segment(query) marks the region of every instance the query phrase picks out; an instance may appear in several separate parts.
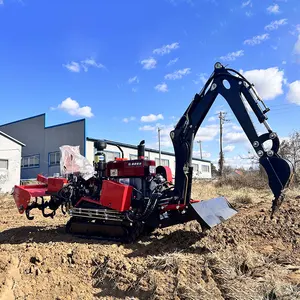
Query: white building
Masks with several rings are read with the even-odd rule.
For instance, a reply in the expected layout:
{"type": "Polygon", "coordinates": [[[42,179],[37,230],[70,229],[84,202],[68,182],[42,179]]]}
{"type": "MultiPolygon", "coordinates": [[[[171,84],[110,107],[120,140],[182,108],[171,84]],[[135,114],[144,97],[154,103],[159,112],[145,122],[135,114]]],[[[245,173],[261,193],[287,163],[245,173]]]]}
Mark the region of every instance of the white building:
{"type": "Polygon", "coordinates": [[[22,147],[26,145],[1,131],[0,132],[0,193],[12,192],[14,185],[20,184],[21,168],[22,147]]]}
{"type": "MultiPolygon", "coordinates": [[[[60,152],[59,147],[65,145],[80,146],[80,153],[93,163],[94,159],[94,143],[95,139],[86,137],[86,120],[82,119],[56,125],[46,126],[46,114],[42,114],[0,125],[0,131],[21,141],[27,146],[23,148],[22,154],[21,171],[21,179],[31,179],[36,178],[39,173],[45,176],[52,176],[56,173],[60,173],[60,152]]],[[[112,160],[116,157],[121,157],[120,151],[116,145],[120,146],[124,152],[125,157],[129,159],[135,159],[137,155],[137,146],[115,141],[107,141],[106,155],[108,160],[112,160]]],[[[211,178],[211,161],[193,158],[194,177],[199,178],[211,178]]],[[[170,167],[174,177],[175,173],[175,157],[173,153],[161,151],[161,164],[166,165],[170,167]]],[[[158,150],[146,148],[146,158],[156,161],[156,165],[159,165],[159,154],[158,150]]],[[[103,137],[98,138],[103,140],[103,137]]]]}
{"type": "MultiPolygon", "coordinates": [[[[130,159],[137,159],[137,146],[132,145],[114,141],[104,140],[107,144],[105,151],[107,161],[114,160],[115,157],[121,157],[121,152],[117,146],[121,147],[124,153],[124,157],[130,159]]],[[[194,178],[211,179],[211,161],[205,160],[198,158],[194,158],[192,159],[194,173],[193,176],[194,178]]],[[[173,177],[175,176],[175,155],[169,152],[161,151],[161,165],[170,167],[172,171],[173,177]]],[[[95,148],[94,150],[94,142],[97,140],[89,137],[86,140],[86,158],[92,163],[94,159],[95,148]]],[[[157,167],[159,164],[159,150],[152,149],[145,147],[145,159],[155,160],[157,167]]]]}

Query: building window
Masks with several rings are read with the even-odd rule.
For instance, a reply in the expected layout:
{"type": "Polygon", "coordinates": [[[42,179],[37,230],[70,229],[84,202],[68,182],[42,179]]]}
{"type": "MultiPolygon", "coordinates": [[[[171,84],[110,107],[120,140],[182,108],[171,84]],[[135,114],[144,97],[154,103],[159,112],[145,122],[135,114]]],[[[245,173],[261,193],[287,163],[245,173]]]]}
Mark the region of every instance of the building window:
{"type": "Polygon", "coordinates": [[[60,163],[60,159],[61,155],[60,151],[56,151],[58,152],[50,152],[49,155],[49,166],[59,165],[60,163]]]}
{"type": "Polygon", "coordinates": [[[116,157],[119,158],[120,158],[120,154],[119,152],[107,151],[103,151],[105,153],[106,161],[108,162],[110,161],[114,161],[116,157]]]}
{"type": "Polygon", "coordinates": [[[30,156],[22,157],[21,166],[23,168],[39,167],[40,163],[40,155],[34,155],[30,156]]]}
{"type": "MultiPolygon", "coordinates": [[[[138,156],[134,154],[130,154],[130,160],[137,160],[138,158],[138,156]]],[[[147,160],[148,160],[148,156],[144,156],[144,159],[147,160]]]]}
{"type": "Polygon", "coordinates": [[[4,159],[0,159],[0,169],[6,169],[7,171],[8,167],[8,160],[4,159]]]}
{"type": "Polygon", "coordinates": [[[209,172],[209,166],[207,165],[202,165],[202,172],[209,172]]]}
{"type": "Polygon", "coordinates": [[[167,159],[161,159],[161,162],[159,162],[159,158],[155,158],[155,160],[156,166],[160,166],[158,165],[163,166],[168,166],[169,168],[169,160],[167,159]]]}
{"type": "Polygon", "coordinates": [[[199,172],[199,165],[197,164],[192,164],[193,169],[193,173],[196,174],[199,172]]]}

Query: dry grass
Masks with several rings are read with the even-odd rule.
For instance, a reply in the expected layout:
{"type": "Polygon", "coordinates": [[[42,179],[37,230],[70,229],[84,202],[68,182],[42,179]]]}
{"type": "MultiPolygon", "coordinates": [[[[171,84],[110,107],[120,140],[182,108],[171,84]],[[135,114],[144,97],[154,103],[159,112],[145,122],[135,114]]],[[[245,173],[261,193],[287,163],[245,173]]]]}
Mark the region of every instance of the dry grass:
{"type": "Polygon", "coordinates": [[[208,258],[209,263],[214,275],[214,278],[219,285],[219,287],[225,299],[239,300],[242,299],[256,300],[273,299],[297,299],[300,295],[300,289],[296,285],[292,285],[288,282],[284,282],[282,279],[288,275],[288,270],[285,268],[271,261],[264,255],[255,251],[250,245],[240,245],[233,249],[228,249],[220,253],[211,254],[208,258]]]}
{"type": "Polygon", "coordinates": [[[121,294],[125,296],[134,295],[135,299],[217,299],[240,300],[246,299],[253,300],[277,300],[300,299],[300,285],[292,284],[286,279],[290,271],[283,265],[278,264],[267,256],[257,251],[247,244],[243,244],[236,247],[231,247],[218,252],[210,252],[200,255],[177,251],[160,255],[147,256],[144,260],[138,262],[134,259],[129,260],[125,263],[120,261],[114,266],[115,262],[114,258],[106,258],[105,263],[97,261],[94,276],[97,280],[98,287],[104,287],[114,289],[116,295],[121,294]]]}
{"type": "MultiPolygon", "coordinates": [[[[273,195],[269,188],[259,189],[259,190],[252,187],[238,186],[240,187],[232,186],[230,180],[229,182],[224,180],[221,184],[219,181],[212,181],[200,182],[196,185],[193,186],[192,194],[192,198],[197,199],[204,200],[220,196],[226,197],[232,204],[237,206],[237,208],[246,207],[250,205],[254,205],[262,201],[269,202],[271,207],[273,195]]],[[[240,184],[241,180],[238,184],[236,182],[236,185],[240,184]]]]}
{"type": "Polygon", "coordinates": [[[261,173],[252,171],[254,172],[249,173],[245,173],[242,175],[229,175],[217,180],[216,185],[221,187],[225,185],[226,186],[230,186],[235,189],[244,188],[253,188],[257,190],[264,189],[268,188],[268,183],[266,175],[261,173]]]}

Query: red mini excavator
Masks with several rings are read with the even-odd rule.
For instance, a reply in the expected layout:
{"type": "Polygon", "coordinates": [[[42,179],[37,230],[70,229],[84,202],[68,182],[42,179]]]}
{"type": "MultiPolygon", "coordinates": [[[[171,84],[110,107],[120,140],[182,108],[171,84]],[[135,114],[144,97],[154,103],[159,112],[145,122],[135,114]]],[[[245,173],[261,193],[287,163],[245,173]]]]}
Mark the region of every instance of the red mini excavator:
{"type": "Polygon", "coordinates": [[[159,227],[165,227],[194,220],[198,221],[204,229],[208,229],[230,218],[237,212],[223,196],[208,200],[197,200],[191,199],[192,178],[193,169],[192,165],[193,141],[200,126],[217,96],[222,95],[228,103],[247,136],[258,156],[260,164],[264,167],[269,179],[269,186],[274,195],[272,206],[272,215],[284,200],[284,191],[288,186],[293,173],[293,167],[290,162],[280,157],[278,153],[280,144],[277,134],[268,126],[266,114],[269,110],[258,96],[251,83],[235,70],[226,68],[221,63],[216,63],[213,72],[200,93],[196,93],[193,100],[175,127],[170,133],[174,148],[176,161],[175,178],[173,183],[170,168],[162,166],[155,166],[155,161],[144,159],[145,145],[143,140],[138,146],[138,160],[128,160],[123,157],[110,161],[106,161],[104,150],[106,146],[105,141],[96,141],[94,144],[96,151],[94,164],[89,166],[85,157],[80,156],[79,152],[61,147],[61,167],[62,177],[54,178],[46,178],[39,175],[37,179],[41,183],[34,185],[16,185],[13,194],[18,209],[21,214],[25,212],[28,219],[33,219],[29,212],[34,208],[41,210],[44,216],[53,218],[57,209],[61,207],[63,213],[68,213],[70,218],[66,226],[66,231],[76,235],[126,242],[135,241],[142,233],[146,234],[159,227]],[[258,136],[245,106],[245,101],[249,104],[259,122],[265,125],[266,132],[258,136]],[[263,145],[269,139],[272,143],[272,147],[267,151],[263,145]],[[46,209],[52,211],[46,214],[46,209]]]}

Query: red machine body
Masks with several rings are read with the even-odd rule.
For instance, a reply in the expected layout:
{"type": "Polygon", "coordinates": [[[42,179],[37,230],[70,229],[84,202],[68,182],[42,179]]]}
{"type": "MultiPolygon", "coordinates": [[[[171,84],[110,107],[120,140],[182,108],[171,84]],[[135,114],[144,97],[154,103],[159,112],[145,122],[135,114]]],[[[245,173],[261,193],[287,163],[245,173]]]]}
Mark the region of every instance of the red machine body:
{"type": "Polygon", "coordinates": [[[127,185],[112,181],[106,180],[103,181],[103,182],[101,194],[100,199],[100,204],[103,206],[122,212],[128,210],[129,210],[131,204],[132,190],[133,190],[132,186],[127,185]]]}
{"type": "Polygon", "coordinates": [[[33,184],[31,185],[26,185],[24,186],[20,185],[16,185],[14,188],[14,199],[19,212],[21,215],[26,210],[30,202],[31,198],[35,198],[45,196],[45,195],[47,188],[47,184],[33,184]]]}
{"type": "Polygon", "coordinates": [[[48,178],[48,186],[47,193],[53,193],[57,192],[67,183],[67,179],[65,178],[61,178],[52,177],[48,178]]]}
{"type": "Polygon", "coordinates": [[[145,160],[142,159],[138,160],[124,160],[119,161],[117,160],[108,162],[107,164],[107,168],[106,173],[107,177],[121,177],[125,178],[132,177],[144,177],[150,175],[155,175],[156,170],[155,169],[155,161],[151,160],[145,160]]]}
{"type": "Polygon", "coordinates": [[[14,188],[14,199],[19,212],[22,214],[27,208],[30,203],[31,198],[37,198],[46,196],[52,193],[58,192],[63,186],[67,182],[67,178],[50,178],[52,177],[47,178],[39,174],[37,177],[38,184],[20,185],[16,185],[14,188]]]}

